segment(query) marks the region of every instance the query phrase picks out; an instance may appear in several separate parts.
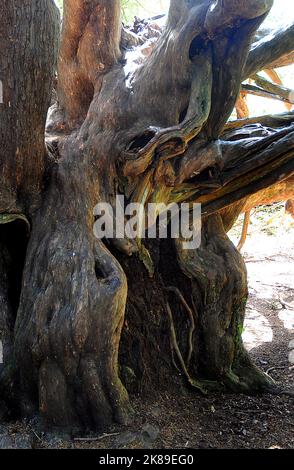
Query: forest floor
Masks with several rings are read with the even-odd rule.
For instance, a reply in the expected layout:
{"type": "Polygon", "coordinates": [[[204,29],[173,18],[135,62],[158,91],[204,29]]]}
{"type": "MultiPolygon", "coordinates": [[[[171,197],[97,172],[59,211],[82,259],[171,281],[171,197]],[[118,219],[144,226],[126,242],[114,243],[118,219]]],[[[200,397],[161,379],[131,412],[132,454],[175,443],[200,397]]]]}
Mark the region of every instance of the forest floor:
{"type": "MultiPolygon", "coordinates": [[[[127,448],[131,449],[140,448],[232,448],[236,449],[247,448],[294,448],[294,398],[286,395],[277,395],[249,396],[233,394],[213,394],[203,397],[187,391],[181,396],[165,395],[153,400],[143,402],[138,398],[133,398],[132,402],[135,412],[134,420],[128,428],[116,427],[110,430],[108,435],[83,437],[61,436],[42,433],[35,422],[17,422],[6,425],[0,425],[0,448],[89,448],[100,449],[127,448]]],[[[243,336],[245,344],[256,364],[268,374],[285,390],[294,390],[294,239],[293,235],[294,221],[289,216],[285,216],[283,203],[268,207],[258,208],[252,214],[248,238],[243,250],[248,270],[250,294],[243,336]]],[[[230,234],[234,242],[238,240],[242,224],[241,217],[230,234]]]]}

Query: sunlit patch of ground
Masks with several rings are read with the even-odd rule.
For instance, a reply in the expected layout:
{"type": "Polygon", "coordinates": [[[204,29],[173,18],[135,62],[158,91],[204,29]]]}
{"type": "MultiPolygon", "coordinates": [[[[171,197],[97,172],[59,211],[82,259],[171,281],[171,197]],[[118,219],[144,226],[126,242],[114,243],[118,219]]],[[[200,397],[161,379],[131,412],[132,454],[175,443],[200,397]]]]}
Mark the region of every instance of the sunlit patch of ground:
{"type": "MultiPolygon", "coordinates": [[[[291,216],[285,214],[284,204],[275,204],[271,206],[265,206],[257,208],[252,212],[247,240],[242,252],[247,265],[249,286],[249,298],[243,335],[244,342],[249,350],[253,350],[267,343],[274,351],[278,346],[283,353],[286,362],[289,356],[288,347],[289,343],[294,337],[294,222],[291,216]]],[[[240,218],[230,234],[233,241],[237,242],[242,227],[243,217],[240,218]]]]}
{"type": "Polygon", "coordinates": [[[243,336],[243,340],[246,347],[249,351],[252,349],[261,345],[264,343],[269,343],[273,341],[273,331],[269,322],[265,316],[261,314],[255,309],[248,308],[247,315],[244,328],[243,336]]]}

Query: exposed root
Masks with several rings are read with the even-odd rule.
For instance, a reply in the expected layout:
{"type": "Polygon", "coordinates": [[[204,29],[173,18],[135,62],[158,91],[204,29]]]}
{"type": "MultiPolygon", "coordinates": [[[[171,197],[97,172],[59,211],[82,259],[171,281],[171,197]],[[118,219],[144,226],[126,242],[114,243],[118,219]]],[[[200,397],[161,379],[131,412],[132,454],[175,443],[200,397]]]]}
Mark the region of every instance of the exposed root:
{"type": "Polygon", "coordinates": [[[175,327],[174,324],[172,313],[169,303],[168,304],[168,301],[166,306],[168,315],[170,322],[171,343],[172,347],[176,354],[179,361],[184,374],[187,380],[191,386],[199,390],[202,394],[206,395],[207,393],[206,389],[203,386],[201,382],[196,380],[191,377],[187,369],[187,367],[184,360],[178,345],[175,327]]]}
{"type": "Polygon", "coordinates": [[[241,237],[237,246],[237,248],[240,252],[241,251],[246,241],[247,236],[248,232],[248,229],[250,221],[250,215],[251,211],[249,210],[247,211],[246,211],[244,216],[244,220],[243,224],[241,237]]]}
{"type": "Polygon", "coordinates": [[[178,372],[181,373],[180,369],[179,368],[176,363],[175,359],[174,350],[173,344],[171,338],[170,340],[170,346],[171,350],[172,362],[173,365],[178,372]]]}
{"type": "Polygon", "coordinates": [[[266,372],[265,371],[266,375],[270,375],[268,374],[272,371],[279,370],[283,370],[287,367],[285,366],[273,366],[275,367],[270,367],[266,372]]]}
{"type": "Polygon", "coordinates": [[[245,350],[243,345],[241,345],[238,355],[235,360],[233,365],[232,370],[226,372],[224,380],[226,387],[234,392],[240,392],[245,394],[270,392],[276,388],[275,381],[269,376],[258,368],[252,361],[247,351],[245,350]]]}
{"type": "Polygon", "coordinates": [[[188,345],[189,347],[187,359],[187,367],[189,367],[193,351],[193,335],[196,327],[193,313],[191,309],[185,300],[179,289],[175,287],[167,287],[166,289],[167,291],[175,293],[179,298],[186,310],[189,316],[190,320],[190,324],[188,340],[188,345]]]}

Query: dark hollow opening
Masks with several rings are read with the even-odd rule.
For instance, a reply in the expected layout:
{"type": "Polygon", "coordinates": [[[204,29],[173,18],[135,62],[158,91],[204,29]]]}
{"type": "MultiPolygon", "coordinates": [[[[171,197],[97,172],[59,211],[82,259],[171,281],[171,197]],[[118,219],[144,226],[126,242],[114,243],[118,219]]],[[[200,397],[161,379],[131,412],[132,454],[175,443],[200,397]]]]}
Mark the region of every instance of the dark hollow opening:
{"type": "Polygon", "coordinates": [[[138,150],[143,148],[154,138],[155,134],[155,132],[151,131],[147,131],[141,135],[136,137],[131,143],[129,147],[129,150],[138,150]]]}
{"type": "Polygon", "coordinates": [[[98,262],[96,260],[95,265],[95,272],[97,280],[102,280],[106,278],[105,274],[101,268],[98,262]]]}
{"type": "Polygon", "coordinates": [[[200,36],[196,36],[191,43],[189,51],[189,56],[190,60],[193,60],[193,58],[199,55],[204,48],[204,39],[200,36]]]}
{"type": "Polygon", "coordinates": [[[188,106],[186,106],[181,112],[179,118],[179,124],[183,123],[187,115],[188,110],[188,106]]]}
{"type": "Polygon", "coordinates": [[[0,225],[0,255],[7,269],[8,287],[8,299],[14,314],[14,321],[18,309],[20,298],[22,282],[22,278],[26,254],[28,239],[28,228],[25,222],[17,220],[10,223],[0,225]]]}

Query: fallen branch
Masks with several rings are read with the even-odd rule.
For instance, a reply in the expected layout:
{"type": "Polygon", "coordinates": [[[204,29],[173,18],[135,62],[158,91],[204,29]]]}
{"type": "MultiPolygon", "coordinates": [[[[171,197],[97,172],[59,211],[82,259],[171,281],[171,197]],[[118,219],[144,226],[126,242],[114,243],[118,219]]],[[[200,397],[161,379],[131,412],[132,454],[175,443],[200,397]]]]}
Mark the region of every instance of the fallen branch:
{"type": "Polygon", "coordinates": [[[230,121],[226,124],[223,134],[223,138],[227,132],[234,129],[238,129],[250,125],[255,124],[259,124],[270,127],[278,127],[287,126],[291,124],[294,120],[294,112],[286,112],[278,115],[267,115],[249,118],[230,121]]]}
{"type": "Polygon", "coordinates": [[[74,441],[81,442],[93,442],[105,439],[105,438],[117,436],[121,433],[111,433],[109,434],[104,434],[100,436],[96,437],[89,437],[81,438],[83,437],[75,438],[74,437],[74,441]]]}
{"type": "Polygon", "coordinates": [[[28,427],[30,431],[34,434],[37,439],[41,442],[42,440],[35,430],[33,429],[31,425],[28,424],[28,427]]]}
{"type": "Polygon", "coordinates": [[[252,78],[255,82],[257,86],[279,97],[284,100],[289,101],[289,104],[293,104],[294,94],[294,90],[288,88],[283,86],[282,84],[272,83],[272,82],[257,74],[256,74],[252,76],[252,78]]]}
{"type": "MultiPolygon", "coordinates": [[[[294,104],[294,100],[289,98],[286,98],[280,94],[276,94],[262,88],[261,87],[248,84],[242,84],[242,92],[247,94],[251,94],[257,96],[265,98],[272,99],[285,102],[285,103],[294,104]]],[[[276,85],[275,84],[276,87],[281,88],[276,85]]]]}
{"type": "Polygon", "coordinates": [[[293,306],[289,304],[284,301],[279,297],[278,300],[280,304],[281,304],[284,309],[294,310],[294,307],[293,306]]]}

